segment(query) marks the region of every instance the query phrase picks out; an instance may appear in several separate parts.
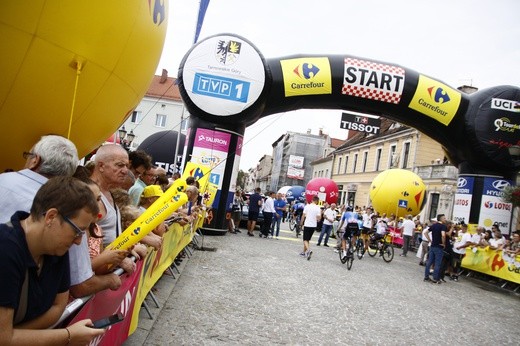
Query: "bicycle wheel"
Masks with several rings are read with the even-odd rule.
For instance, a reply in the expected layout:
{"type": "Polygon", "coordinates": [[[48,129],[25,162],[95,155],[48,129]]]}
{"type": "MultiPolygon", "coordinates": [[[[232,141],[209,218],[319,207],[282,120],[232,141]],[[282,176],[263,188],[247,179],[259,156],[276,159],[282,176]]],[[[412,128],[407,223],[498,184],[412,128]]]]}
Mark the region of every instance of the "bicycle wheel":
{"type": "Polygon", "coordinates": [[[393,245],[389,244],[384,244],[382,251],[382,256],[384,261],[388,263],[391,262],[394,256],[394,249],[393,245]]]}
{"type": "Polygon", "coordinates": [[[339,257],[342,264],[345,264],[347,262],[348,256],[344,256],[342,255],[343,251],[342,249],[339,249],[339,257]]]}
{"type": "Polygon", "coordinates": [[[350,270],[351,270],[354,258],[354,253],[350,251],[349,252],[346,258],[347,269],[350,270]]]}
{"type": "Polygon", "coordinates": [[[362,259],[365,252],[364,243],[365,242],[361,239],[357,239],[356,244],[356,252],[358,259],[362,259]]]}
{"type": "Polygon", "coordinates": [[[290,231],[294,231],[295,226],[295,222],[294,219],[291,219],[289,222],[289,227],[290,231]]]}
{"type": "Polygon", "coordinates": [[[295,225],[296,237],[298,238],[300,234],[301,230],[299,225],[295,225]]]}
{"type": "Polygon", "coordinates": [[[369,241],[368,252],[369,256],[371,257],[375,257],[379,250],[378,248],[379,242],[375,242],[369,241]]]}

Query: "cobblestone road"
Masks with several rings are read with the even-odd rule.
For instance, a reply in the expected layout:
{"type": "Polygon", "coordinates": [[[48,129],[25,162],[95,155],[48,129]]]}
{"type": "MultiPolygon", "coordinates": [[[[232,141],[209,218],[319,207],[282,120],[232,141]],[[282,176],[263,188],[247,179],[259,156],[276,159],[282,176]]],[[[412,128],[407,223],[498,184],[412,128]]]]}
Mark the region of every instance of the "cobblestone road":
{"type": "MultiPolygon", "coordinates": [[[[407,258],[399,257],[401,250],[396,248],[394,260],[388,264],[379,257],[371,258],[366,255],[361,261],[356,258],[350,271],[339,260],[332,247],[316,247],[317,233],[310,245],[314,252],[311,260],[307,261],[298,255],[302,248],[302,241],[288,231],[282,231],[280,239],[262,239],[257,236],[249,237],[244,233],[219,237],[204,237],[203,247],[217,248],[215,252],[197,250],[183,266],[182,275],[175,282],[166,280],[160,290],[171,294],[165,297],[161,312],[153,323],[143,317],[138,330],[124,345],[275,345],[423,345],[444,344],[467,345],[518,345],[520,338],[518,323],[520,316],[520,299],[518,294],[501,290],[480,281],[462,277],[458,283],[450,281],[441,285],[423,282],[423,269],[412,252],[407,258]]],[[[328,245],[336,243],[334,238],[328,245]]]]}

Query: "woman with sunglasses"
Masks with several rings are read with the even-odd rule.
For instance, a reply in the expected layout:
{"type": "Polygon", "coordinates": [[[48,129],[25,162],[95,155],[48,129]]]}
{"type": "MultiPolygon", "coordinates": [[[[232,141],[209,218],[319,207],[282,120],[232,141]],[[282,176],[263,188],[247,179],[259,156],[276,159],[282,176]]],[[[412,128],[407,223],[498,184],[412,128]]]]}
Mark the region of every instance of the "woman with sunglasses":
{"type": "Polygon", "coordinates": [[[37,339],[39,344],[44,345],[87,344],[95,337],[102,334],[104,330],[92,328],[91,320],[82,320],[66,328],[58,329],[46,329],[55,324],[62,314],[68,301],[70,280],[68,250],[74,244],[80,244],[83,236],[90,224],[96,220],[99,208],[93,193],[86,184],[72,177],[58,177],[49,179],[40,189],[34,198],[30,213],[19,211],[14,214],[9,222],[0,226],[0,283],[0,345],[30,345],[37,339]]]}

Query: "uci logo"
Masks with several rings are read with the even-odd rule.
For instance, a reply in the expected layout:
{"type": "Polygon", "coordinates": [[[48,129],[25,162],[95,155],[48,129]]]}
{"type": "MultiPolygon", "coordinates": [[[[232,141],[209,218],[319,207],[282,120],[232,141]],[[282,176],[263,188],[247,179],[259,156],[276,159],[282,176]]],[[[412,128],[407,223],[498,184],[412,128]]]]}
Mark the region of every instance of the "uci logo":
{"type": "Polygon", "coordinates": [[[508,181],[504,180],[495,180],[494,182],[493,180],[492,186],[496,189],[500,191],[502,191],[509,186],[510,186],[510,183],[508,181]]]}
{"type": "Polygon", "coordinates": [[[462,188],[466,186],[467,184],[467,180],[464,178],[459,178],[457,183],[457,187],[460,188],[462,188]]]}
{"type": "Polygon", "coordinates": [[[431,88],[427,88],[428,94],[430,95],[431,99],[440,104],[446,103],[450,101],[450,98],[447,93],[443,88],[439,87],[429,87],[431,88]]]}

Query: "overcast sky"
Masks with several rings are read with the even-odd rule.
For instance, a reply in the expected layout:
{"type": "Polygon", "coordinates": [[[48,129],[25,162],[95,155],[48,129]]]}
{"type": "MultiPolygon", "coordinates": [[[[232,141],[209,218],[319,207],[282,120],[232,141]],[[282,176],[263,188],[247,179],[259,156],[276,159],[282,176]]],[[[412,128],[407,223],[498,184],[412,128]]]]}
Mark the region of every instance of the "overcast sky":
{"type": "MultiPolygon", "coordinates": [[[[435,78],[453,87],[472,85],[480,89],[500,85],[511,85],[520,86],[520,0],[438,0],[434,1],[418,0],[357,0],[264,0],[258,1],[236,0],[210,0],[199,41],[214,34],[231,33],[240,35],[252,42],[266,58],[282,57],[294,54],[345,54],[397,64],[435,78]]],[[[273,142],[287,131],[305,132],[310,128],[315,135],[320,127],[334,138],[346,139],[347,131],[339,128],[342,110],[302,110],[267,117],[260,120],[246,130],[240,168],[246,170],[255,165],[264,154],[271,154],[273,142]]],[[[180,62],[192,45],[197,17],[199,0],[170,0],[168,30],[162,57],[157,70],[158,75],[163,68],[168,70],[170,76],[176,76],[180,62]]]]}

